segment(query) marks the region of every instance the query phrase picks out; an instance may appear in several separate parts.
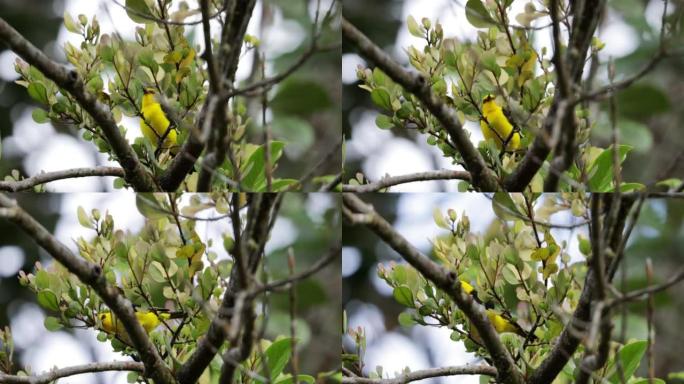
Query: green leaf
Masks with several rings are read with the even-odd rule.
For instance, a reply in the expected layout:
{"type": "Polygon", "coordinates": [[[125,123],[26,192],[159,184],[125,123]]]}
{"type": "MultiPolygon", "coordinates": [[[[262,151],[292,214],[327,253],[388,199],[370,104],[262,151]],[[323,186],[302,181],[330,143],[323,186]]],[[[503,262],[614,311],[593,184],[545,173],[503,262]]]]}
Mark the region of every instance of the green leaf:
{"type": "Polygon", "coordinates": [[[50,287],[50,282],[49,273],[42,269],[38,270],[35,276],[35,280],[36,288],[40,290],[45,289],[50,287]]]}
{"type": "MultiPolygon", "coordinates": [[[[589,190],[592,192],[605,192],[611,189],[613,177],[613,151],[612,146],[600,153],[589,169],[589,175],[591,175],[589,181],[589,190]]],[[[627,154],[633,147],[626,145],[621,145],[618,147],[619,157],[619,165],[625,160],[627,154]]]]}
{"type": "Polygon", "coordinates": [[[36,82],[31,82],[28,87],[28,93],[31,98],[36,101],[43,104],[48,104],[48,100],[47,91],[45,87],[42,83],[36,82]]]}
{"type": "Polygon", "coordinates": [[[469,0],[466,4],[466,17],[470,24],[477,28],[487,28],[493,25],[496,25],[496,21],[493,19],[484,5],[481,0],[469,0]]]}
{"type": "Polygon", "coordinates": [[[145,1],[146,0],[126,0],[125,4],[126,6],[126,11],[131,20],[137,23],[151,23],[152,21],[144,16],[151,18],[153,17],[150,11],[145,1]]]}
{"type": "Polygon", "coordinates": [[[375,122],[379,129],[390,129],[394,127],[394,125],[392,121],[392,117],[386,115],[380,114],[376,117],[376,118],[375,122]]]}
{"type": "Polygon", "coordinates": [[[282,372],[290,358],[292,347],[292,338],[285,338],[280,340],[273,342],[264,353],[269,371],[271,380],[274,380],[282,372]]]}
{"type": "Polygon", "coordinates": [[[296,116],[287,116],[276,119],[272,122],[272,131],[275,137],[283,137],[289,139],[288,145],[284,149],[289,157],[299,158],[303,154],[314,144],[314,130],[310,123],[306,120],[296,116]]]}
{"type": "Polygon", "coordinates": [[[409,16],[407,19],[407,24],[408,30],[411,35],[415,37],[421,38],[425,36],[424,35],[423,29],[418,23],[413,16],[409,16]]]}
{"type": "Polygon", "coordinates": [[[115,189],[122,189],[125,185],[125,180],[122,178],[115,178],[113,182],[113,185],[115,189]]]}
{"type": "Polygon", "coordinates": [[[68,31],[73,33],[80,34],[81,32],[81,26],[77,24],[73,18],[69,13],[65,11],[63,16],[64,18],[64,23],[65,27],[68,31]]]}
{"type": "Polygon", "coordinates": [[[404,285],[394,287],[393,293],[393,297],[398,303],[402,305],[410,308],[414,308],[415,306],[412,293],[409,287],[404,285]]]}
{"type": "Polygon", "coordinates": [[[137,59],[140,65],[150,68],[153,74],[157,73],[159,65],[154,58],[154,52],[150,47],[146,47],[141,50],[138,53],[137,59]]]}
{"type": "Polygon", "coordinates": [[[667,95],[661,89],[657,88],[652,85],[640,84],[634,84],[617,94],[618,108],[620,115],[637,120],[644,120],[652,117],[657,114],[665,112],[670,109],[670,102],[667,95]]]}
{"type": "Polygon", "coordinates": [[[99,75],[95,75],[87,81],[86,86],[89,91],[93,93],[97,93],[103,90],[104,84],[102,79],[99,75]]]}
{"type": "MultiPolygon", "coordinates": [[[[621,144],[629,145],[633,147],[635,151],[643,153],[650,151],[653,145],[653,136],[648,126],[640,122],[627,118],[619,118],[616,124],[620,135],[619,139],[621,144]]],[[[600,119],[592,133],[595,137],[610,141],[612,133],[610,124],[607,117],[600,119]]]]}
{"type": "Polygon", "coordinates": [[[374,89],[371,93],[371,99],[375,105],[383,109],[388,111],[392,111],[391,98],[390,93],[383,87],[379,87],[374,89]]]}
{"type": "MultiPolygon", "coordinates": [[[[644,340],[639,340],[626,345],[618,352],[618,358],[620,359],[625,378],[630,378],[638,368],[641,360],[647,348],[647,342],[644,340]]],[[[616,384],[620,382],[620,377],[617,371],[608,379],[612,384],[616,384]]]]}
{"type": "Polygon", "coordinates": [[[48,112],[44,110],[39,108],[37,108],[32,111],[32,117],[35,122],[40,124],[45,123],[50,120],[49,119],[47,113],[48,112]]]}
{"type": "Polygon", "coordinates": [[[136,196],[136,206],[139,212],[144,216],[149,219],[157,219],[163,217],[167,215],[166,211],[155,197],[154,193],[137,193],[136,196]]]}
{"type": "Polygon", "coordinates": [[[40,291],[37,295],[37,300],[40,306],[46,309],[54,311],[59,311],[58,299],[56,295],[53,291],[48,289],[40,291]]]}
{"type": "Polygon", "coordinates": [[[398,317],[398,321],[400,325],[406,327],[410,327],[414,325],[415,323],[413,319],[413,316],[408,312],[401,312],[398,317]]]}
{"type": "Polygon", "coordinates": [[[519,211],[516,205],[509,194],[504,192],[495,192],[492,202],[492,207],[495,213],[500,219],[505,220],[517,219],[520,215],[519,211]]]}
{"type": "MultiPolygon", "coordinates": [[[[243,168],[242,186],[250,191],[258,191],[262,190],[266,187],[264,146],[259,146],[249,157],[243,168]]],[[[285,143],[281,141],[272,141],[269,146],[271,154],[270,155],[271,168],[274,169],[278,159],[281,157],[285,143]]]]}
{"type": "Polygon", "coordinates": [[[127,374],[127,383],[135,383],[137,382],[139,377],[139,373],[134,371],[132,371],[127,374]]]}
{"type": "Polygon", "coordinates": [[[105,342],[107,340],[108,334],[104,332],[99,332],[96,337],[98,341],[103,342],[105,342]]]}
{"type": "Polygon", "coordinates": [[[270,103],[271,108],[275,114],[289,114],[307,116],[328,108],[333,105],[328,93],[319,83],[309,80],[293,78],[285,81],[279,86],[277,91],[270,103]]]}
{"type": "Polygon", "coordinates": [[[58,318],[51,316],[47,316],[44,321],[44,325],[47,330],[53,332],[63,328],[63,326],[58,318]]]}
{"type": "Polygon", "coordinates": [[[77,210],[77,217],[80,225],[86,228],[91,229],[93,228],[93,224],[91,220],[82,206],[79,206],[77,210]]]}
{"type": "Polygon", "coordinates": [[[451,229],[450,225],[447,223],[445,218],[441,211],[437,206],[433,210],[433,220],[438,227],[449,230],[450,229],[451,229]]]}
{"type": "MultiPolygon", "coordinates": [[[[620,191],[623,192],[628,192],[637,191],[645,189],[646,185],[639,183],[635,183],[631,182],[633,183],[621,183],[620,186],[620,191]]],[[[607,192],[614,192],[615,188],[613,187],[614,188],[610,188],[607,192]]]]}
{"type": "Polygon", "coordinates": [[[494,74],[497,78],[500,76],[501,70],[500,66],[496,62],[497,57],[495,53],[491,50],[484,53],[481,57],[481,62],[484,68],[488,70],[494,74]]]}

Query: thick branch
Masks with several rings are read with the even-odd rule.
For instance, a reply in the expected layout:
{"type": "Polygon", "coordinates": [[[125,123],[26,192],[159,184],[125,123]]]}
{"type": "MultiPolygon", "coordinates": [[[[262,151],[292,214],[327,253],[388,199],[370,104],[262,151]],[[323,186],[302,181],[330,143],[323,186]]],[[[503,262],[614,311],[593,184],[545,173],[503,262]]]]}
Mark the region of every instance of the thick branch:
{"type": "Polygon", "coordinates": [[[362,193],[373,192],[396,185],[420,181],[439,180],[445,180],[454,179],[471,181],[470,173],[464,171],[448,170],[439,170],[435,171],[431,171],[404,175],[392,177],[388,176],[378,181],[372,183],[361,185],[352,185],[346,184],[342,187],[344,192],[349,192],[362,193]]]}
{"type": "MultiPolygon", "coordinates": [[[[228,286],[225,293],[217,316],[213,319],[205,336],[198,340],[197,347],[193,353],[177,372],[176,377],[180,384],[194,384],[211,361],[225,340],[227,335],[231,320],[236,308],[236,299],[239,293],[245,289],[246,283],[242,277],[241,268],[236,267],[231,270],[228,286]]],[[[264,230],[263,227],[267,227],[275,199],[276,194],[264,194],[260,200],[259,195],[255,195],[249,209],[248,216],[258,224],[260,230],[254,231],[245,230],[242,236],[250,235],[250,238],[241,238],[239,244],[245,244],[239,248],[247,249],[247,244],[262,244],[266,241],[268,234],[268,228],[264,230]]],[[[261,248],[249,253],[248,265],[250,274],[254,273],[261,259],[262,253],[261,248]]]]}
{"type": "MultiPolygon", "coordinates": [[[[211,122],[211,130],[207,144],[207,154],[204,165],[201,170],[198,179],[198,191],[208,191],[211,187],[211,181],[215,168],[222,164],[230,148],[230,143],[232,139],[232,132],[228,132],[227,125],[226,106],[229,99],[223,96],[222,86],[216,89],[217,94],[210,94],[207,98],[208,104],[213,97],[218,97],[217,108],[213,108],[213,113],[204,117],[211,122]]],[[[228,89],[232,88],[232,84],[240,57],[243,39],[256,2],[256,0],[237,1],[223,29],[218,57],[224,80],[228,85],[228,89]]],[[[238,175],[234,175],[239,186],[240,181],[238,175]]],[[[231,152],[228,157],[234,162],[231,152]]],[[[238,170],[237,165],[233,164],[234,170],[238,170]]]]}
{"type": "Polygon", "coordinates": [[[446,270],[423,254],[392,228],[388,222],[356,196],[345,192],[343,196],[344,205],[354,214],[346,216],[353,222],[359,222],[367,226],[387,244],[396,251],[425,277],[450,296],[469,320],[482,339],[485,347],[489,353],[498,373],[497,378],[499,382],[514,384],[524,383],[524,379],[508,351],[501,342],[494,328],[486,315],[484,307],[474,301],[472,296],[464,293],[461,288],[460,282],[455,274],[446,270]],[[357,221],[355,214],[364,219],[357,221]]]}
{"type": "Polygon", "coordinates": [[[10,384],[46,384],[57,380],[61,378],[88,373],[111,371],[132,371],[143,372],[144,368],[144,364],[134,361],[115,361],[111,362],[98,362],[52,370],[48,372],[34,376],[20,376],[8,375],[0,372],[0,382],[10,384]]]}
{"type": "MultiPolygon", "coordinates": [[[[583,289],[576,308],[571,319],[565,326],[555,345],[544,360],[529,378],[528,383],[533,384],[545,384],[553,381],[577,349],[587,325],[590,321],[591,309],[597,288],[596,274],[591,268],[586,275],[583,289]]],[[[622,233],[628,213],[634,200],[622,198],[616,221],[613,223],[614,227],[609,243],[610,249],[618,249],[619,245],[622,240],[622,233]]]]}
{"type": "Polygon", "coordinates": [[[123,325],[142,361],[145,366],[145,371],[156,383],[167,384],[174,384],[175,380],[171,372],[162,360],[147,334],[137,319],[131,302],[121,295],[118,288],[108,283],[100,266],[75,255],[64,245],[60,242],[29,214],[25,211],[13,200],[4,195],[0,195],[0,215],[15,223],[53,257],[84,283],[92,287],[112,311],[123,325]]]}
{"type": "Polygon", "coordinates": [[[124,172],[122,168],[114,167],[96,167],[94,168],[78,168],[52,172],[45,173],[41,173],[25,179],[16,181],[0,181],[0,191],[5,191],[14,192],[32,189],[35,186],[58,180],[84,177],[101,176],[111,176],[124,177],[124,172]]]}
{"type": "Polygon", "coordinates": [[[0,39],[4,42],[16,53],[30,64],[34,66],[63,89],[69,92],[83,108],[91,115],[102,131],[124,171],[126,181],[137,191],[153,191],[157,189],[152,176],[144,169],[137,156],[119,130],[111,111],[92,94],[86,91],[83,81],[75,70],[70,70],[48,58],[45,54],[33,45],[3,19],[0,17],[0,39]]]}
{"type": "MultiPolygon", "coordinates": [[[[565,171],[571,164],[576,149],[575,144],[576,125],[574,118],[573,97],[562,92],[556,92],[551,106],[544,122],[542,129],[538,134],[517,169],[504,180],[504,188],[509,191],[523,191],[539,170],[553,148],[556,152],[556,157],[551,169],[551,181],[544,184],[546,189],[555,190],[561,173],[565,171]],[[554,127],[558,127],[556,121],[560,122],[560,138],[556,143],[548,142],[553,133],[554,127]]],[[[567,85],[568,90],[574,89],[575,85],[581,81],[582,73],[588,50],[601,13],[597,11],[603,8],[604,0],[586,0],[575,5],[575,10],[582,13],[574,18],[567,55],[560,66],[569,81],[567,85]]]]}
{"type": "Polygon", "coordinates": [[[342,22],[343,36],[355,46],[363,56],[372,61],[397,83],[416,96],[439,121],[446,131],[463,158],[466,170],[470,172],[473,184],[479,191],[494,191],[500,189],[496,177],[488,167],[459,122],[454,111],[450,108],[436,95],[432,91],[426,80],[422,75],[409,72],[398,64],[352,24],[343,17],[342,22]]]}
{"type": "Polygon", "coordinates": [[[428,369],[406,373],[391,379],[376,379],[361,377],[342,377],[342,384],[406,384],[410,382],[431,378],[440,377],[462,375],[484,375],[496,377],[497,373],[496,368],[484,364],[479,365],[471,365],[444,367],[428,369]]]}

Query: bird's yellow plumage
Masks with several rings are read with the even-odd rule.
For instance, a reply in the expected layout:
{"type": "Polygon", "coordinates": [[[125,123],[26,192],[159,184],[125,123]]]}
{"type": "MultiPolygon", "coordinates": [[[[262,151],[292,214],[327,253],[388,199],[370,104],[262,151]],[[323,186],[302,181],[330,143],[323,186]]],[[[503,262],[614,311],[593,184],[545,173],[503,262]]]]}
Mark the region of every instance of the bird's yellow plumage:
{"type": "Polygon", "coordinates": [[[466,294],[470,294],[474,291],[474,287],[470,284],[467,282],[463,280],[460,280],[461,288],[466,294]]]}
{"type": "Polygon", "coordinates": [[[141,111],[144,118],[140,122],[140,127],[143,134],[154,146],[162,150],[169,149],[174,155],[178,150],[176,129],[169,129],[170,123],[160,104],[155,99],[154,91],[150,89],[145,89],[142,101],[142,106],[141,111]],[[160,146],[161,139],[166,134],[166,136],[160,146]]]}
{"type": "MultiPolygon", "coordinates": [[[[527,337],[527,333],[516,323],[511,320],[507,319],[492,309],[487,309],[486,314],[489,320],[497,333],[514,333],[523,337],[527,337]]],[[[473,340],[480,344],[484,344],[476,328],[472,326],[470,328],[470,335],[473,340]]]]}
{"type": "Polygon", "coordinates": [[[524,337],[527,335],[518,325],[507,319],[502,316],[492,309],[487,309],[486,313],[490,321],[497,332],[498,333],[504,333],[506,332],[515,333],[524,337]]]}
{"type": "Polygon", "coordinates": [[[188,264],[189,266],[188,273],[190,281],[192,282],[194,276],[197,271],[202,271],[204,265],[202,261],[202,257],[206,249],[206,245],[202,241],[196,232],[193,230],[188,243],[177,250],[176,255],[177,258],[184,258],[188,259],[188,264]]]}
{"type": "Polygon", "coordinates": [[[517,150],[520,146],[520,142],[521,138],[519,132],[515,131],[513,126],[508,119],[501,108],[496,102],[494,96],[488,95],[483,99],[482,112],[484,119],[479,122],[484,136],[485,140],[493,140],[500,150],[504,148],[504,143],[506,143],[505,151],[511,151],[517,150]]]}
{"type": "MultiPolygon", "coordinates": [[[[122,322],[117,319],[110,311],[99,312],[98,316],[103,330],[108,333],[115,335],[117,339],[126,344],[131,346],[133,345],[129,336],[122,322]]],[[[154,312],[141,310],[134,313],[138,321],[146,332],[150,333],[160,325],[162,320],[166,320],[185,316],[182,312],[172,313],[163,312],[156,314],[154,312]]]]}
{"type": "MultiPolygon", "coordinates": [[[[155,329],[161,322],[160,318],[163,319],[167,319],[171,317],[169,313],[161,313],[158,315],[152,312],[146,311],[136,311],[135,316],[147,333],[148,333],[155,329]]],[[[126,332],[122,323],[108,311],[104,312],[101,312],[98,316],[102,324],[103,329],[109,333],[113,333],[119,335],[125,334],[126,332]]]]}

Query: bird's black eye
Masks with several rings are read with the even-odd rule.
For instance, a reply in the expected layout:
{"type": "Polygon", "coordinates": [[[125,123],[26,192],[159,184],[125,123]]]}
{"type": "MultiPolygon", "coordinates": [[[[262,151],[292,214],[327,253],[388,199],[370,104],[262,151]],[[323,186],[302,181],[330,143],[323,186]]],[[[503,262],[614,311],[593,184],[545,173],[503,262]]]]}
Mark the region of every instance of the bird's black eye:
{"type": "Polygon", "coordinates": [[[100,317],[101,320],[103,320],[107,317],[103,314],[101,314],[100,317]]]}

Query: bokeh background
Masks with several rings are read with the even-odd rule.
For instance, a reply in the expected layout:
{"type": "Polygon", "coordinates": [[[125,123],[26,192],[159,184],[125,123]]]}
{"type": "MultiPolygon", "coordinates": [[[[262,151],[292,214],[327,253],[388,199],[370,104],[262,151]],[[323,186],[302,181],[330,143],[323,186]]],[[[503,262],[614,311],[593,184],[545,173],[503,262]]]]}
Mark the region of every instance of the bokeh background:
{"type": "MultiPolygon", "coordinates": [[[[671,165],[684,144],[684,134],[680,128],[684,118],[684,111],[680,99],[683,89],[681,35],[670,43],[677,55],[663,61],[648,75],[620,94],[618,100],[618,115],[622,143],[635,146],[624,165],[624,180],[645,183],[652,181],[671,165]]],[[[426,137],[416,132],[404,129],[380,130],[374,123],[379,110],[372,104],[368,92],[359,88],[355,72],[358,65],[369,66],[350,44],[343,42],[342,71],[343,93],[343,129],[347,145],[344,168],[346,182],[358,172],[362,172],[368,179],[375,181],[388,174],[392,176],[443,168],[452,170],[456,167],[443,157],[440,151],[426,143],[426,137]]],[[[467,22],[465,15],[466,0],[344,0],[343,15],[402,65],[409,66],[405,49],[411,45],[422,48],[425,42],[408,34],[406,19],[411,14],[417,21],[424,17],[442,23],[445,37],[457,37],[462,40],[474,40],[478,31],[467,22]]],[[[635,73],[647,63],[657,50],[664,0],[607,0],[607,9],[598,28],[598,36],[607,46],[598,54],[604,63],[613,57],[616,67],[616,81],[635,73]]],[[[456,191],[458,181],[431,181],[394,186],[391,191],[456,191]]],[[[607,105],[601,104],[592,112],[599,113],[599,123],[591,142],[604,147],[609,145],[607,105]]],[[[551,53],[551,27],[534,32],[536,50],[546,46],[551,53]]],[[[469,121],[465,127],[471,134],[471,140],[476,144],[483,139],[478,125],[469,121]]],[[[522,12],[527,0],[515,0],[509,13],[512,24],[517,25],[514,16],[522,12]]],[[[681,1],[669,1],[668,14],[681,13],[683,5],[681,1]]],[[[605,65],[598,70],[596,80],[606,85],[607,70],[605,65]]],[[[532,26],[549,25],[549,16],[536,19],[532,26]]],[[[684,174],[684,162],[680,161],[675,174],[681,178],[684,174]]],[[[543,1],[531,0],[538,10],[543,7],[543,1]]]]}
{"type": "MultiPolygon", "coordinates": [[[[474,355],[466,352],[463,344],[451,341],[450,330],[419,326],[404,328],[398,322],[398,316],[405,308],[393,300],[391,288],[377,276],[378,263],[403,262],[400,256],[364,226],[350,226],[346,222],[343,226],[343,307],[347,314],[349,328],[364,327],[367,337],[364,374],[375,370],[378,365],[383,367],[383,372],[390,377],[408,367],[412,370],[480,362],[474,355]]],[[[451,207],[460,215],[464,211],[469,218],[472,233],[483,233],[496,218],[488,195],[471,193],[447,194],[428,193],[420,194],[369,194],[360,196],[393,225],[396,230],[426,255],[432,256],[430,239],[444,232],[434,224],[433,210],[436,206],[444,214],[451,207]]],[[[684,201],[651,200],[645,203],[641,216],[627,246],[628,288],[637,289],[646,285],[644,266],[646,257],[652,257],[658,281],[663,281],[682,266],[681,250],[684,243],[684,201]]],[[[681,358],[680,346],[684,339],[680,331],[684,300],[684,289],[681,284],[657,296],[655,321],[656,343],[655,356],[657,377],[666,377],[667,373],[684,371],[684,362],[681,358]]],[[[627,338],[646,338],[645,306],[641,303],[628,306],[627,338]]],[[[584,260],[578,249],[577,235],[581,233],[588,237],[586,226],[574,230],[553,229],[552,233],[560,245],[563,240],[567,242],[567,250],[573,262],[584,260]]],[[[455,376],[427,380],[431,383],[479,383],[478,376],[455,376]]],[[[567,212],[560,212],[551,216],[550,222],[558,224],[571,224],[575,218],[567,212]]],[[[345,336],[342,343],[348,353],[355,350],[350,336],[345,336]]],[[[642,363],[641,376],[645,376],[643,369],[647,365],[642,363]]],[[[619,320],[615,329],[620,330],[619,320]]]]}
{"type": "MultiPolygon", "coordinates": [[[[15,367],[31,367],[33,373],[41,373],[55,366],[64,367],[96,361],[124,360],[129,358],[113,352],[109,344],[96,341],[97,331],[90,329],[76,329],[48,332],[42,324],[47,314],[37,303],[36,296],[28,289],[19,285],[18,271],[33,272],[36,261],[46,265],[55,261],[29,237],[5,219],[0,219],[0,328],[10,326],[15,344],[15,367]]],[[[339,197],[331,194],[291,194],[286,195],[266,249],[266,268],[272,276],[287,276],[287,249],[292,246],[296,259],[298,271],[304,270],[326,254],[332,246],[340,241],[339,197]]],[[[299,283],[297,287],[297,336],[301,341],[299,349],[300,373],[312,374],[337,369],[339,365],[339,349],[329,345],[339,345],[341,325],[340,311],[341,304],[341,278],[339,258],[310,278],[299,283]]],[[[74,240],[82,236],[89,240],[94,232],[84,228],[78,222],[76,212],[79,205],[89,212],[93,207],[113,215],[115,229],[124,229],[136,234],[144,224],[144,217],[136,210],[135,193],[18,194],[11,196],[72,251],[77,251],[74,240]]],[[[289,335],[289,297],[285,292],[270,295],[269,304],[271,309],[266,337],[272,339],[277,335],[289,335]]],[[[215,221],[198,221],[196,229],[203,242],[213,238],[213,245],[206,250],[216,252],[220,260],[228,257],[222,245],[222,233],[233,233],[229,220],[215,221]]],[[[61,380],[73,384],[126,384],[126,372],[106,372],[102,373],[75,376],[61,380]]],[[[214,210],[199,212],[198,217],[219,216],[214,210]]],[[[190,193],[182,196],[180,208],[190,199],[190,193]]]]}
{"type": "MultiPolygon", "coordinates": [[[[340,75],[340,48],[314,54],[304,66],[271,91],[270,98],[278,100],[267,114],[267,121],[272,123],[272,137],[288,143],[275,176],[283,178],[299,178],[340,141],[341,130],[340,113],[341,86],[340,75]]],[[[26,177],[42,171],[56,171],[70,168],[117,164],[108,161],[91,143],[85,142],[75,128],[34,123],[30,113],[36,106],[24,88],[13,83],[18,77],[14,69],[14,63],[17,56],[0,43],[0,137],[2,141],[2,154],[0,158],[0,179],[16,168],[26,177]]],[[[0,0],[0,16],[50,57],[62,63],[66,62],[62,47],[67,41],[78,46],[82,37],[67,31],[63,24],[63,13],[67,12],[74,17],[84,13],[89,19],[96,14],[102,34],[117,31],[125,38],[133,39],[137,24],[131,21],[122,7],[124,0],[0,0]]],[[[267,77],[286,70],[308,49],[311,39],[311,25],[318,2],[305,0],[258,0],[247,32],[261,39],[260,53],[267,58],[267,77]]],[[[71,191],[88,192],[112,190],[113,177],[105,178],[88,178],[52,182],[46,187],[51,191],[67,192],[71,191]]],[[[260,97],[254,97],[247,105],[254,122],[250,128],[251,142],[262,143],[260,97]]],[[[239,85],[255,75],[254,50],[249,50],[241,58],[236,77],[239,85]]],[[[323,46],[334,46],[340,42],[339,25],[335,24],[332,28],[324,29],[319,43],[323,46]]],[[[197,53],[203,52],[203,37],[201,24],[186,27],[186,36],[198,46],[197,53]]],[[[316,175],[340,173],[341,153],[339,149],[328,163],[319,169],[316,175]]],[[[124,117],[121,124],[126,125],[129,143],[140,136],[139,119],[124,117]]],[[[327,10],[332,0],[320,0],[322,12],[327,10]]],[[[191,9],[198,9],[198,0],[186,0],[191,9]]],[[[211,21],[212,32],[216,33],[219,29],[218,20],[211,21]]],[[[177,10],[181,1],[174,1],[171,10],[177,10]]],[[[200,17],[196,15],[186,19],[190,21],[200,17]]]]}

